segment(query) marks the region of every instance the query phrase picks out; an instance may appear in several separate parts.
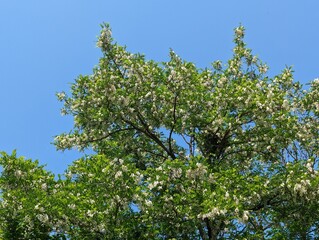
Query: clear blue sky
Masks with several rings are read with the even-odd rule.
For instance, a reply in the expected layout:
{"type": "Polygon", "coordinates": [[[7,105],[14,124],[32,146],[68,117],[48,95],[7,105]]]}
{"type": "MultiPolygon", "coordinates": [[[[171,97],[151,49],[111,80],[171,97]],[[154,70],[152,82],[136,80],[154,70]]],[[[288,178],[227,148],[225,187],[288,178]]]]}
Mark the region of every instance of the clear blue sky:
{"type": "Polygon", "coordinates": [[[184,0],[111,0],[95,0],[91,1],[77,0],[31,0],[27,1],[9,0],[0,0],[0,79],[1,83],[0,106],[1,113],[0,122],[0,149],[9,152],[16,148],[19,155],[38,160],[43,164],[47,164],[47,169],[61,174],[70,162],[82,155],[75,152],[57,152],[51,143],[55,135],[72,129],[72,118],[60,116],[61,104],[55,99],[55,93],[63,90],[68,91],[71,84],[79,74],[89,74],[101,55],[95,46],[96,38],[100,30],[100,23],[109,22],[113,29],[113,35],[120,44],[126,45],[130,51],[144,53],[150,60],[167,61],[169,48],[173,48],[175,52],[188,61],[193,61],[200,67],[210,66],[211,62],[218,59],[225,60],[231,56],[233,29],[241,23],[247,28],[246,41],[257,55],[270,66],[270,75],[276,74],[287,65],[295,68],[295,79],[305,83],[319,76],[319,22],[318,17],[319,1],[315,0],[245,0],[241,1],[235,0],[200,0],[196,1],[184,0]]]}

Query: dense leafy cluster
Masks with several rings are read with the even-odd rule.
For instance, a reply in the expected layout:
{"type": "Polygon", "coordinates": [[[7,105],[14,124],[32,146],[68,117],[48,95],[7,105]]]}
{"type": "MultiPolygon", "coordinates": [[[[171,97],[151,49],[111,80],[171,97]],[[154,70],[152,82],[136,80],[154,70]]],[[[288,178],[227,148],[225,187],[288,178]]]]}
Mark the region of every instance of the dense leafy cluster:
{"type": "Polygon", "coordinates": [[[241,26],[235,28],[233,56],[225,65],[220,61],[213,62],[211,69],[198,69],[193,63],[184,61],[171,50],[169,62],[159,63],[145,59],[144,55],[130,53],[123,47],[114,42],[109,25],[103,25],[97,44],[104,53],[92,75],[79,77],[71,88],[71,97],[63,92],[58,94],[58,99],[64,102],[63,114],[74,116],[74,129],[70,132],[55,137],[56,148],[62,150],[76,148],[80,150],[92,148],[95,153],[74,162],[66,172],[64,177],[57,179],[34,162],[3,153],[2,159],[0,228],[3,239],[228,239],[307,239],[319,237],[319,182],[318,163],[319,146],[318,142],[319,118],[319,80],[315,79],[308,90],[303,90],[300,83],[293,81],[292,68],[286,68],[278,75],[270,78],[266,75],[268,67],[260,61],[244,43],[245,29],[241,26]]]}

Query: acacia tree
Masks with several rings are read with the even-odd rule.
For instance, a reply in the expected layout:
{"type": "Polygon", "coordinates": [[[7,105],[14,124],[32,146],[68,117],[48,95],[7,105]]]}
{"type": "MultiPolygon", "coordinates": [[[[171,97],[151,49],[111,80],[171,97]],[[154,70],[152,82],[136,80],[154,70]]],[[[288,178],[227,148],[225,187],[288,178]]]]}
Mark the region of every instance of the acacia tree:
{"type": "Polygon", "coordinates": [[[64,102],[63,114],[74,116],[74,127],[71,133],[61,134],[54,139],[57,148],[63,150],[75,147],[80,149],[93,148],[96,153],[73,162],[66,173],[66,178],[53,186],[54,192],[46,201],[50,203],[48,209],[52,213],[51,230],[74,239],[249,239],[311,239],[319,236],[318,188],[319,176],[317,170],[318,153],[319,79],[314,80],[308,90],[302,90],[302,85],[294,81],[291,67],[271,78],[266,75],[268,67],[256,57],[243,41],[245,30],[242,26],[235,28],[233,56],[225,65],[220,61],[214,61],[212,69],[199,69],[192,63],[183,60],[171,50],[169,62],[159,63],[145,59],[144,55],[130,53],[123,47],[114,42],[109,25],[103,25],[97,44],[104,54],[90,76],[80,76],[72,86],[70,97],[63,92],[58,94],[58,99],[64,102]]]}
{"type": "Polygon", "coordinates": [[[50,219],[51,211],[46,201],[52,190],[52,184],[54,183],[53,174],[47,172],[40,166],[38,166],[38,162],[33,162],[22,157],[17,157],[15,151],[10,155],[5,153],[1,153],[0,163],[3,168],[1,174],[0,182],[1,190],[0,226],[0,232],[2,239],[49,239],[51,228],[50,219]]]}

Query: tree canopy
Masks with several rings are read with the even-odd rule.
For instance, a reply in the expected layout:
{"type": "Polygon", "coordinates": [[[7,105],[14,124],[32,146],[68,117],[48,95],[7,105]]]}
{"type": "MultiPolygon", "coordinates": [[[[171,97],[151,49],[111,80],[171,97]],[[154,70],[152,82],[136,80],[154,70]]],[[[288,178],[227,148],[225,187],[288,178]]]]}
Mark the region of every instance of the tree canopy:
{"type": "Polygon", "coordinates": [[[243,26],[235,27],[233,56],[226,64],[216,60],[209,68],[199,69],[192,63],[181,59],[172,49],[169,53],[169,61],[161,63],[146,59],[142,54],[132,54],[113,40],[110,27],[104,23],[97,44],[103,54],[91,75],[79,76],[71,87],[71,94],[57,93],[58,99],[64,103],[62,113],[74,116],[74,127],[70,132],[55,136],[55,146],[60,150],[75,148],[80,150],[93,149],[94,153],[77,160],[68,168],[63,176],[56,177],[35,162],[2,152],[0,163],[3,168],[0,181],[1,190],[0,233],[3,239],[228,239],[313,239],[319,237],[319,185],[318,162],[319,146],[318,142],[319,118],[319,79],[312,80],[307,89],[293,79],[293,69],[288,67],[274,77],[267,76],[268,66],[252,53],[244,41],[245,30],[243,26]]]}

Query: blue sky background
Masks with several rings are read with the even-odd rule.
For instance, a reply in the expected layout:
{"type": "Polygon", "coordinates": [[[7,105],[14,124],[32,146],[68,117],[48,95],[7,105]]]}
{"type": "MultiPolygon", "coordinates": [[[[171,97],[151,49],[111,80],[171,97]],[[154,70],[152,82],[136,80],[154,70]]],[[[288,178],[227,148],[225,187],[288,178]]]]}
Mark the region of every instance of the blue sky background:
{"type": "Polygon", "coordinates": [[[33,159],[39,159],[40,163],[47,164],[47,169],[57,173],[62,173],[69,163],[82,155],[74,151],[57,152],[51,143],[55,135],[72,129],[72,118],[60,116],[61,104],[56,100],[55,93],[63,90],[69,92],[70,85],[79,74],[91,74],[92,69],[97,63],[101,54],[95,45],[101,22],[107,22],[111,24],[115,41],[127,46],[129,51],[144,53],[148,59],[167,61],[169,48],[173,48],[176,53],[186,60],[195,62],[199,67],[209,67],[211,62],[219,59],[226,60],[231,56],[233,29],[241,23],[246,27],[246,40],[249,48],[270,66],[270,76],[279,73],[286,65],[294,67],[295,79],[304,83],[319,77],[319,20],[318,15],[319,1],[315,0],[245,0],[241,1],[235,0],[200,0],[196,1],[184,0],[112,0],[95,0],[91,1],[77,0],[50,0],[46,1],[34,0],[25,1],[11,0],[0,0],[0,117],[0,149],[9,152],[16,148],[19,154],[33,159]]]}

